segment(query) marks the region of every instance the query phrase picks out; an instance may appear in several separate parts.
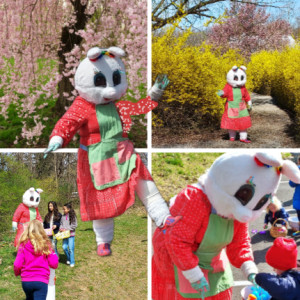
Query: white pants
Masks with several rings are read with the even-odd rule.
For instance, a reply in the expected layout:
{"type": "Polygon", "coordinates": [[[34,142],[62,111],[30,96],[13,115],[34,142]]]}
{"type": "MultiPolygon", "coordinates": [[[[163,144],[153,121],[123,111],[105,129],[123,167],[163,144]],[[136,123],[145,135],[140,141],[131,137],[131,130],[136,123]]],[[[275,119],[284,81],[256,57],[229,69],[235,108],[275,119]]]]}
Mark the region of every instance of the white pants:
{"type": "MultiPolygon", "coordinates": [[[[240,131],[240,140],[246,140],[247,138],[247,131],[240,131]]],[[[230,139],[231,138],[234,138],[235,140],[236,136],[237,131],[233,130],[228,130],[229,134],[230,139]]]]}
{"type": "MultiPolygon", "coordinates": [[[[162,226],[167,218],[170,214],[169,209],[167,204],[159,192],[154,182],[149,180],[139,180],[137,186],[136,191],[137,195],[144,205],[150,217],[155,223],[158,226],[162,226]]],[[[93,221],[93,229],[95,233],[97,245],[104,243],[111,243],[113,239],[114,233],[114,218],[110,218],[108,219],[101,219],[93,221]]]]}

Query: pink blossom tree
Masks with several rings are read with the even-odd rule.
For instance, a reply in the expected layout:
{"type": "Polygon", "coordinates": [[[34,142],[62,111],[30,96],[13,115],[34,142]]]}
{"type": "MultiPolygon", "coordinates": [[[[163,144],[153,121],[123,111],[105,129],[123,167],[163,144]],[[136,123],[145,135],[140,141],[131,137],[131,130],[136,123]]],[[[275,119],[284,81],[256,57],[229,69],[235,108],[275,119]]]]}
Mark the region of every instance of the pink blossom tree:
{"type": "MultiPolygon", "coordinates": [[[[108,1],[90,0],[8,0],[0,5],[0,18],[2,26],[0,28],[0,47],[1,51],[0,62],[0,101],[1,117],[11,120],[6,124],[13,123],[17,120],[22,123],[21,128],[16,134],[14,141],[15,145],[41,145],[40,137],[47,127],[53,127],[54,123],[65,111],[77,94],[74,89],[73,78],[78,63],[85,56],[88,49],[93,46],[107,47],[113,45],[123,48],[128,55],[125,61],[127,65],[130,92],[129,96],[140,97],[139,86],[146,83],[147,34],[147,0],[129,0],[125,1],[113,0],[108,1]],[[15,116],[11,116],[10,111],[13,106],[15,116]],[[46,115],[42,111],[50,110],[51,105],[51,112],[46,115]]],[[[9,130],[0,125],[1,131],[9,130]]]]}
{"type": "Polygon", "coordinates": [[[266,13],[266,8],[260,7],[250,3],[244,4],[233,3],[230,9],[219,22],[215,24],[209,29],[208,34],[207,42],[226,51],[230,48],[240,50],[244,56],[248,57],[253,53],[262,50],[268,50],[281,49],[289,43],[287,36],[292,33],[292,28],[288,22],[284,20],[278,19],[270,21],[270,15],[266,13]]]}

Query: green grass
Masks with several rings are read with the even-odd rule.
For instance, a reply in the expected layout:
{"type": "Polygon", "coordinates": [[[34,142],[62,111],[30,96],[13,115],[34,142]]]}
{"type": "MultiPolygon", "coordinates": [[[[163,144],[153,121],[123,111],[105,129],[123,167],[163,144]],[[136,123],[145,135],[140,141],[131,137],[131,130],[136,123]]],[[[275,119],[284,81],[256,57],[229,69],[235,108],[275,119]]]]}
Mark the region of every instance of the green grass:
{"type": "MultiPolygon", "coordinates": [[[[96,247],[95,236],[92,227],[92,222],[81,222],[78,216],[78,228],[76,229],[75,248],[75,267],[71,268],[65,263],[66,259],[62,249],[62,243],[58,241],[58,250],[60,254],[60,263],[56,272],[56,299],[94,299],[147,299],[147,219],[145,210],[143,206],[137,204],[121,216],[115,219],[115,236],[112,245],[113,254],[108,257],[98,257],[96,254],[96,247]]],[[[0,299],[4,300],[25,299],[23,289],[22,291],[20,277],[15,277],[13,271],[13,264],[15,257],[15,249],[13,246],[14,234],[7,232],[0,241],[0,299]]]]}
{"type": "Polygon", "coordinates": [[[186,185],[196,183],[201,174],[202,174],[209,168],[216,158],[220,156],[223,153],[154,153],[152,156],[152,175],[164,199],[168,201],[172,197],[179,193],[186,185]]]}

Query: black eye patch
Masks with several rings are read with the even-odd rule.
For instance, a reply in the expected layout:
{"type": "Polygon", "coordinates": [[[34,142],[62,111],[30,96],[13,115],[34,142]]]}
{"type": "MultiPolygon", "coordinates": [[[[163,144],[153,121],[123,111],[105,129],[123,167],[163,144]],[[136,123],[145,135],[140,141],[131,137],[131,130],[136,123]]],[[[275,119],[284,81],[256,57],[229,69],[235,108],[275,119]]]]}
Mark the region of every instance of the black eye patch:
{"type": "Polygon", "coordinates": [[[34,201],[34,197],[32,195],[30,198],[30,201],[34,201]]]}
{"type": "Polygon", "coordinates": [[[247,184],[243,184],[239,189],[234,195],[237,200],[244,206],[248,204],[252,198],[255,192],[253,185],[247,184]]]}
{"type": "Polygon", "coordinates": [[[106,85],[106,78],[103,73],[100,72],[98,73],[94,76],[94,85],[98,87],[106,87],[107,83],[106,85]]]}
{"type": "Polygon", "coordinates": [[[119,70],[117,70],[113,72],[113,82],[114,86],[116,86],[120,84],[121,82],[121,75],[119,70]]]}
{"type": "Polygon", "coordinates": [[[245,80],[244,79],[244,75],[241,76],[241,81],[245,80]]]}
{"type": "Polygon", "coordinates": [[[253,210],[255,211],[258,210],[264,206],[270,198],[271,196],[271,194],[267,194],[262,197],[254,208],[253,210]]]}
{"type": "Polygon", "coordinates": [[[39,197],[37,197],[36,202],[40,201],[39,200],[39,197]]]}
{"type": "Polygon", "coordinates": [[[236,81],[238,81],[238,76],[236,74],[234,77],[235,82],[236,81]]]}

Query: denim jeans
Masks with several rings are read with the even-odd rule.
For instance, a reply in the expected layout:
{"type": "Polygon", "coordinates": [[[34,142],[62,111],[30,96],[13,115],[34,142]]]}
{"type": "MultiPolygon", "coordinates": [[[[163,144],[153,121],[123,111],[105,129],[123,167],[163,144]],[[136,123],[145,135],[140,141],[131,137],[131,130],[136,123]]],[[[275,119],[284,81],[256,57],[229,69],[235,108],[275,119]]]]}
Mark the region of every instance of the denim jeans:
{"type": "Polygon", "coordinates": [[[50,238],[52,246],[53,247],[55,252],[58,257],[59,257],[59,255],[57,247],[57,241],[55,237],[54,239],[52,235],[50,238]]]}
{"type": "Polygon", "coordinates": [[[29,281],[31,282],[22,281],[22,287],[26,295],[26,300],[46,300],[48,290],[48,286],[46,283],[37,281],[29,281]]]}
{"type": "Polygon", "coordinates": [[[64,239],[63,238],[63,243],[62,245],[63,249],[68,261],[70,261],[70,264],[73,265],[75,264],[75,257],[74,253],[75,245],[75,236],[71,236],[71,237],[64,239]]]}

